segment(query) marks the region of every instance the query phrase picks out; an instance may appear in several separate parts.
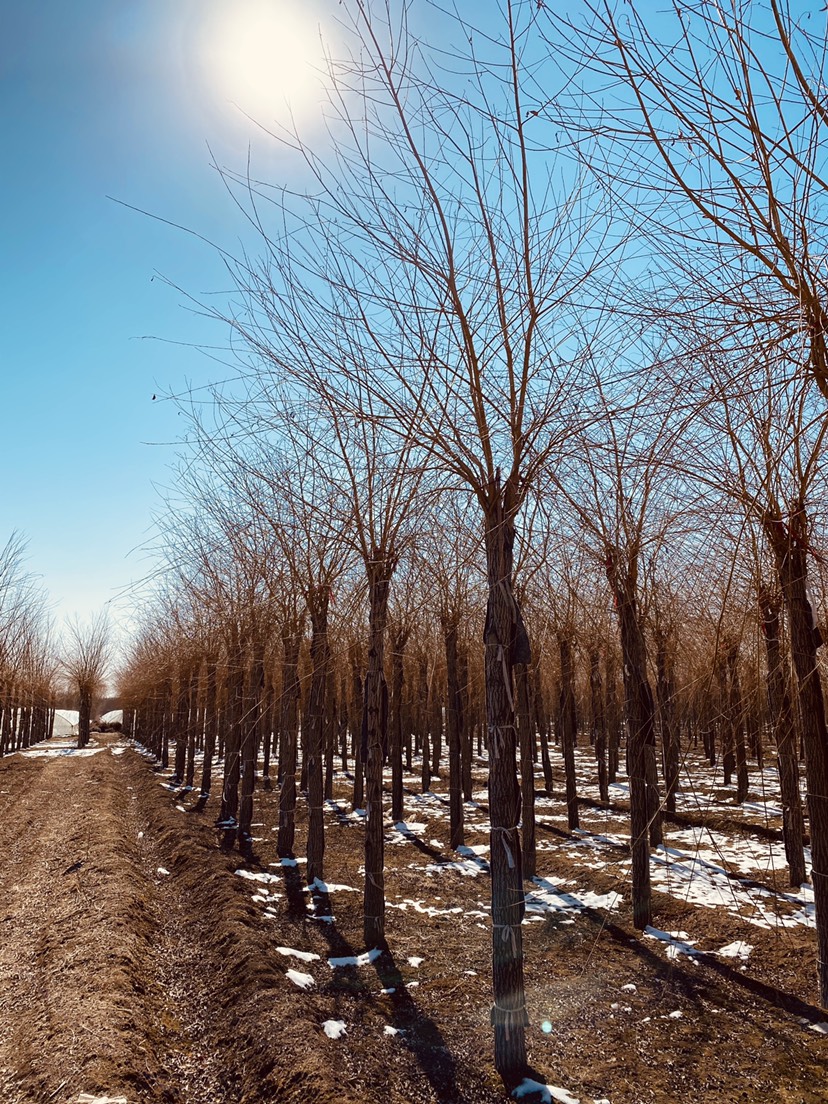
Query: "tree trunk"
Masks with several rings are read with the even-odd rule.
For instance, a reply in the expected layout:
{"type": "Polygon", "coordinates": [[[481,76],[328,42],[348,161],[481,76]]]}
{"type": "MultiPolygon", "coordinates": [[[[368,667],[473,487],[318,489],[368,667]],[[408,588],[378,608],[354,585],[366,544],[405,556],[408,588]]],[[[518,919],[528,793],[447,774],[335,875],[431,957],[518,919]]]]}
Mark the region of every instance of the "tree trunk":
{"type": "Polygon", "coordinates": [[[675,713],[675,685],[673,663],[673,641],[656,610],[655,641],[656,691],[661,732],[662,752],[662,766],[666,789],[665,804],[668,811],[675,812],[680,766],[680,745],[675,713]]]}
{"type": "Polygon", "coordinates": [[[606,697],[608,740],[608,784],[615,784],[617,780],[619,760],[619,750],[622,722],[618,691],[618,678],[616,654],[614,648],[607,648],[605,667],[606,677],[606,697]]]}
{"type": "Polygon", "coordinates": [[[606,753],[607,733],[604,693],[600,668],[600,653],[594,646],[589,653],[589,661],[590,665],[589,678],[593,741],[598,773],[599,795],[602,801],[609,802],[608,777],[606,753]]]}
{"type": "Polygon", "coordinates": [[[186,763],[184,783],[188,791],[194,788],[195,756],[199,722],[199,683],[200,661],[191,667],[189,676],[186,763]]]}
{"type": "Polygon", "coordinates": [[[226,846],[231,846],[235,841],[238,822],[241,737],[244,706],[244,680],[245,676],[244,649],[237,638],[228,649],[227,699],[225,713],[224,781],[219,825],[225,832],[224,841],[226,846]]]}
{"type": "Polygon", "coordinates": [[[392,820],[396,823],[404,820],[403,799],[403,696],[404,674],[404,655],[411,629],[404,626],[397,626],[391,640],[392,656],[391,662],[392,672],[390,702],[390,755],[392,783],[391,808],[392,820]]]}
{"type": "Polygon", "coordinates": [[[421,760],[421,789],[424,794],[430,790],[431,780],[430,737],[431,714],[430,709],[430,691],[428,675],[428,657],[424,650],[419,656],[418,665],[419,700],[421,705],[419,725],[422,739],[421,760]]]}
{"type": "Polygon", "coordinates": [[[534,747],[532,719],[529,692],[529,672],[526,664],[515,664],[513,670],[517,701],[516,720],[518,732],[520,755],[522,817],[522,842],[523,876],[525,880],[532,880],[536,874],[536,834],[534,788],[534,747]]]}
{"type": "Polygon", "coordinates": [[[450,821],[450,847],[455,850],[464,844],[464,813],[461,770],[461,735],[462,711],[458,678],[457,634],[458,630],[457,616],[446,612],[441,619],[443,628],[446,663],[446,732],[449,756],[449,799],[450,821]]]}
{"type": "Polygon", "coordinates": [[[806,879],[807,875],[804,853],[804,819],[800,792],[796,732],[790,693],[788,668],[783,658],[780,640],[780,598],[770,587],[763,587],[758,595],[767,660],[767,695],[777,752],[777,767],[779,775],[783,814],[783,836],[791,886],[799,887],[806,879]]]}
{"type": "Polygon", "coordinates": [[[729,693],[728,702],[728,719],[734,751],[734,760],[737,779],[736,801],[739,805],[746,800],[749,788],[744,723],[744,711],[738,667],[738,662],[740,643],[736,638],[727,640],[725,660],[728,672],[729,693]]]}
{"type": "Polygon", "coordinates": [[[217,713],[217,679],[216,660],[210,656],[207,660],[205,702],[205,735],[200,798],[205,801],[210,794],[213,757],[215,753],[215,748],[218,718],[217,713]]]}
{"type": "MultiPolygon", "coordinates": [[[[81,686],[79,696],[78,746],[78,748],[84,748],[88,745],[90,737],[92,701],[91,690],[88,686],[81,686]]],[[[12,735],[14,735],[16,726],[12,724],[12,735]]]]}
{"type": "Polygon", "coordinates": [[[296,783],[298,728],[298,711],[300,690],[298,668],[303,631],[303,618],[287,618],[281,629],[282,656],[282,685],[279,726],[280,736],[279,746],[281,782],[279,796],[279,826],[277,836],[277,852],[280,857],[294,857],[295,814],[297,795],[296,783]]]}
{"type": "Polygon", "coordinates": [[[517,779],[513,664],[531,662],[527,636],[512,589],[514,529],[514,510],[511,506],[512,489],[508,483],[504,494],[496,478],[485,506],[485,534],[488,598],[484,635],[485,659],[486,715],[489,737],[489,797],[491,832],[492,954],[494,1053],[495,1067],[504,1078],[515,1077],[526,1065],[525,1028],[529,1021],[525,1003],[522,922],[525,909],[522,870],[522,852],[518,827],[520,816],[520,792],[517,779]]]}
{"type": "Polygon", "coordinates": [[[258,640],[254,646],[247,673],[244,716],[242,726],[240,756],[241,782],[241,796],[239,814],[238,839],[240,850],[247,855],[251,854],[252,844],[253,799],[258,747],[261,735],[265,688],[264,645],[258,640]]]}
{"type": "Polygon", "coordinates": [[[616,549],[607,549],[606,567],[608,580],[613,591],[620,629],[628,726],[628,763],[630,794],[633,923],[636,928],[643,929],[651,923],[651,888],[649,858],[649,812],[647,769],[647,748],[654,745],[654,702],[646,671],[646,649],[637,606],[637,553],[633,552],[624,559],[616,549]]]}
{"type": "Polygon", "coordinates": [[[533,667],[533,705],[534,723],[539,736],[540,748],[545,791],[547,797],[553,797],[554,782],[549,749],[549,730],[548,715],[543,694],[540,663],[536,661],[533,667]]]}
{"type": "Polygon", "coordinates": [[[804,506],[797,504],[788,529],[780,519],[768,518],[765,525],[774,553],[780,582],[789,613],[792,655],[798,689],[799,709],[806,763],[807,799],[810,827],[813,883],[817,940],[817,961],[820,1005],[828,1008],[828,736],[824,699],[816,652],[823,642],[817,627],[807,591],[807,559],[808,537],[804,506]]]}
{"type": "Polygon", "coordinates": [[[560,662],[560,704],[559,709],[561,746],[564,762],[568,828],[572,831],[579,828],[579,815],[575,761],[575,746],[577,734],[577,719],[574,680],[574,671],[570,630],[561,630],[558,635],[560,662]]]}
{"type": "Polygon", "coordinates": [[[457,666],[458,694],[458,734],[460,746],[462,796],[464,801],[471,801],[473,792],[472,771],[472,731],[468,675],[468,655],[464,646],[458,649],[457,666]]]}
{"type": "Polygon", "coordinates": [[[309,885],[324,881],[324,852],[325,846],[324,827],[323,764],[327,683],[329,663],[328,626],[329,587],[322,585],[309,591],[308,602],[312,630],[310,647],[311,681],[306,712],[307,724],[306,738],[308,823],[306,880],[309,885]]]}
{"type": "Polygon", "coordinates": [[[383,805],[382,787],[384,754],[387,745],[388,693],[384,670],[384,654],[390,584],[394,565],[377,553],[367,564],[369,595],[369,629],[370,639],[365,684],[363,726],[363,753],[365,764],[366,806],[365,843],[365,876],[363,930],[366,947],[385,947],[384,842],[383,805]]]}
{"type": "Polygon", "coordinates": [[[362,748],[362,731],[364,711],[364,690],[357,650],[354,646],[351,651],[351,711],[350,724],[352,729],[353,739],[354,772],[353,795],[353,809],[363,809],[364,795],[364,764],[362,748]]]}

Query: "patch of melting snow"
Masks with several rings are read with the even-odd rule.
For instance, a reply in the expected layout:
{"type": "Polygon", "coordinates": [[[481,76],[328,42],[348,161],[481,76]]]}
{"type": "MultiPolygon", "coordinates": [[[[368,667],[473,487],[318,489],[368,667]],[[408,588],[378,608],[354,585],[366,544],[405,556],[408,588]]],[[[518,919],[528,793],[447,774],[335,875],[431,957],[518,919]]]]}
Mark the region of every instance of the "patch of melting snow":
{"type": "Polygon", "coordinates": [[[821,1035],[828,1035],[828,1022],[821,1022],[819,1023],[813,1023],[809,1025],[809,1029],[821,1035]]]}
{"type": "Polygon", "coordinates": [[[304,887],[304,892],[313,892],[328,893],[341,891],[354,892],[359,892],[359,890],[344,884],[329,883],[325,882],[318,878],[315,878],[312,884],[304,887]]]}
{"type": "Polygon", "coordinates": [[[748,959],[754,946],[744,941],[735,941],[723,947],[715,953],[723,957],[735,958],[737,957],[744,961],[748,959]]]}
{"type": "Polygon", "coordinates": [[[416,956],[409,956],[407,959],[408,964],[415,968],[420,966],[424,960],[424,958],[416,956]]]}
{"type": "Polygon", "coordinates": [[[156,873],[160,876],[167,876],[170,874],[169,870],[162,866],[158,866],[156,873]]]}
{"type": "Polygon", "coordinates": [[[572,893],[565,892],[546,879],[536,878],[531,879],[537,888],[526,895],[526,913],[581,911],[588,909],[606,909],[611,910],[619,908],[623,900],[622,896],[613,890],[605,894],[576,890],[572,893]]]}
{"type": "Polygon", "coordinates": [[[324,1022],[322,1026],[324,1032],[327,1037],[333,1040],[339,1039],[346,1031],[346,1026],[345,1021],[329,1019],[324,1022]]]}
{"type": "Polygon", "coordinates": [[[239,867],[235,872],[236,875],[246,880],[258,882],[268,884],[266,883],[280,882],[279,876],[265,872],[258,872],[250,871],[239,867]]]}
{"type": "Polygon", "coordinates": [[[95,1095],[87,1093],[80,1093],[77,1099],[77,1104],[128,1104],[127,1098],[122,1096],[95,1095]]]}
{"type": "Polygon", "coordinates": [[[693,945],[694,941],[690,939],[689,934],[683,931],[665,932],[648,925],[644,930],[645,937],[656,939],[666,944],[666,951],[668,959],[675,959],[684,954],[692,961],[701,953],[693,945]]]}
{"type": "Polygon", "coordinates": [[[476,877],[483,873],[487,872],[488,866],[483,864],[479,861],[474,861],[468,859],[460,861],[450,861],[427,864],[423,869],[426,874],[431,875],[448,871],[454,871],[466,877],[476,877]]]}
{"type": "Polygon", "coordinates": [[[353,956],[332,957],[327,959],[328,964],[331,969],[346,967],[354,967],[367,965],[373,962],[383,954],[382,950],[377,948],[373,948],[362,954],[353,956]]]}
{"type": "Polygon", "coordinates": [[[574,1097],[562,1088],[542,1083],[529,1078],[524,1078],[521,1082],[512,1092],[512,1097],[519,1100],[530,1095],[537,1095],[542,1104],[550,1104],[553,1100],[561,1104],[579,1104],[579,1099],[574,1097]]]}
{"type": "Polygon", "coordinates": [[[294,984],[303,989],[309,989],[315,985],[315,980],[312,975],[296,970],[291,968],[287,970],[286,975],[294,984]]]}
{"type": "Polygon", "coordinates": [[[401,1030],[389,1025],[384,1025],[384,1034],[386,1035],[393,1036],[399,1034],[401,1030]]]}
{"type": "Polygon", "coordinates": [[[81,749],[74,747],[68,747],[64,746],[55,748],[35,746],[35,747],[20,749],[20,754],[29,757],[65,757],[69,756],[76,757],[91,756],[107,749],[100,747],[88,747],[81,749]]]}
{"type": "Polygon", "coordinates": [[[278,862],[269,864],[271,866],[280,866],[292,868],[297,867],[299,863],[307,863],[307,858],[281,858],[278,862]]]}
{"type": "Polygon", "coordinates": [[[425,906],[422,901],[417,901],[410,899],[403,899],[398,902],[386,902],[386,908],[396,908],[402,911],[407,911],[410,907],[416,912],[433,918],[439,916],[463,914],[463,909],[459,906],[448,908],[440,908],[433,906],[425,906]]]}
{"type": "Polygon", "coordinates": [[[283,946],[276,947],[277,952],[284,956],[295,957],[303,961],[308,962],[320,960],[320,955],[312,952],[307,952],[283,946]]]}

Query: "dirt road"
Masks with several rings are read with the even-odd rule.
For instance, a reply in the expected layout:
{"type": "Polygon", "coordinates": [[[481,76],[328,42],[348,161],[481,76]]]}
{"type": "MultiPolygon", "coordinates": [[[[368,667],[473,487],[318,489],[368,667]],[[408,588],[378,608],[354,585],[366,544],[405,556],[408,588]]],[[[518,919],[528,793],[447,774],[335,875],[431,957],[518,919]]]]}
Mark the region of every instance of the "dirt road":
{"type": "MultiPolygon", "coordinates": [[[[262,959],[248,899],[231,871],[237,862],[217,852],[211,834],[201,823],[190,828],[146,764],[115,737],[99,737],[99,746],[85,753],[39,754],[37,750],[0,761],[0,815],[4,840],[0,860],[0,1098],[6,1104],[75,1104],[86,1097],[175,1104],[216,1104],[223,1101],[293,1099],[293,1093],[274,1076],[268,1038],[278,1037],[289,1055],[290,1030],[275,1031],[257,1001],[277,979],[262,959]]],[[[304,1064],[298,1063],[297,1096],[304,1064]]],[[[304,1060],[305,1078],[313,1074],[304,1060]]]]}

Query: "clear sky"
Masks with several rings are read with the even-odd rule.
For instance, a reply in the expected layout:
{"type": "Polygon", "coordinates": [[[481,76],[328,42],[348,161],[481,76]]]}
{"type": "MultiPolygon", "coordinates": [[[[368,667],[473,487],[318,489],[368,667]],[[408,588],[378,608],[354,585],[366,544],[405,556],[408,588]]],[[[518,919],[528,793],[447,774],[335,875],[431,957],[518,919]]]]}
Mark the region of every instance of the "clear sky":
{"type": "Polygon", "coordinates": [[[29,537],[29,568],[43,577],[59,620],[65,614],[90,615],[151,568],[140,548],[150,539],[158,485],[166,485],[183,419],[160,394],[221,376],[221,368],[191,345],[216,345],[225,337],[215,323],[193,314],[166,279],[195,295],[221,294],[228,282],[215,252],[193,237],[127,209],[112,198],[185,226],[232,249],[242,226],[210,161],[208,142],[218,163],[243,171],[250,144],[255,170],[272,180],[289,179],[290,161],[242,112],[262,121],[286,115],[286,93],[298,113],[318,111],[312,65],[320,64],[319,32],[324,0],[0,0],[0,247],[2,254],[0,309],[0,472],[0,543],[15,529],[29,537]]]}

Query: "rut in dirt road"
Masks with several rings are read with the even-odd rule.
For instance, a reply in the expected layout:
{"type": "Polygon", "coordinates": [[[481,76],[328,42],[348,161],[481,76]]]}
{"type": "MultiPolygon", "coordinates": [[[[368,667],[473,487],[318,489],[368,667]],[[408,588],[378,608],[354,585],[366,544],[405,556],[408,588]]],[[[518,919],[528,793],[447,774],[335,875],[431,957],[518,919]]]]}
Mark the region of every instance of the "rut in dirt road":
{"type": "Polygon", "coordinates": [[[0,1099],[6,1104],[65,1104],[86,1094],[126,1098],[128,1103],[213,1104],[233,1091],[232,1071],[218,1062],[208,1032],[209,1009],[221,967],[209,960],[209,950],[194,935],[176,879],[164,872],[163,859],[142,799],[148,786],[157,789],[155,778],[135,753],[104,737],[100,745],[83,753],[67,750],[47,756],[39,750],[0,761],[0,808],[7,844],[0,855],[3,936],[0,945],[0,1099]]]}

